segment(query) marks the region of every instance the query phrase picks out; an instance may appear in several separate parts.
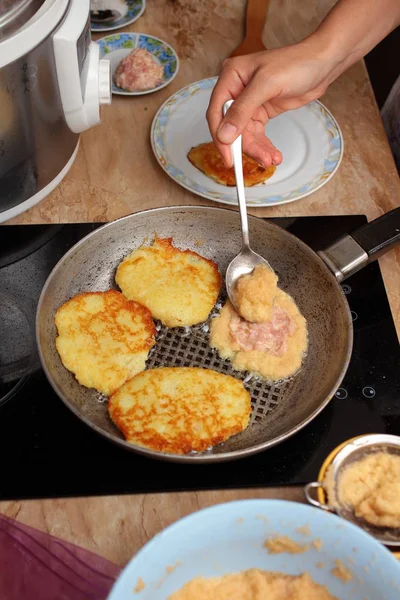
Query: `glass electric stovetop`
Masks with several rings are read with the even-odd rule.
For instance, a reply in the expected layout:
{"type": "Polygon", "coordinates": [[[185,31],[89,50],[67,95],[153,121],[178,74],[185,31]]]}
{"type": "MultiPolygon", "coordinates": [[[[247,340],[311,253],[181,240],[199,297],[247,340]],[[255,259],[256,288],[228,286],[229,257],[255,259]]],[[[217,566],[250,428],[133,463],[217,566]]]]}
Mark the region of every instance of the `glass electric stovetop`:
{"type": "MultiPolygon", "coordinates": [[[[352,311],[355,337],[352,359],[346,377],[328,407],[309,425],[287,441],[258,455],[226,463],[200,465],[167,463],[142,457],[112,444],[80,422],[54,393],[41,368],[34,337],[34,325],[36,306],[41,289],[53,266],[72,245],[101,224],[87,224],[2,226],[0,232],[0,401],[0,450],[1,461],[0,499],[20,499],[226,488],[304,484],[316,478],[320,467],[328,453],[342,441],[363,433],[383,433],[400,434],[400,354],[398,341],[378,263],[371,264],[345,282],[343,288],[352,311]]],[[[270,219],[286,228],[317,250],[366,222],[364,215],[270,219]]]]}

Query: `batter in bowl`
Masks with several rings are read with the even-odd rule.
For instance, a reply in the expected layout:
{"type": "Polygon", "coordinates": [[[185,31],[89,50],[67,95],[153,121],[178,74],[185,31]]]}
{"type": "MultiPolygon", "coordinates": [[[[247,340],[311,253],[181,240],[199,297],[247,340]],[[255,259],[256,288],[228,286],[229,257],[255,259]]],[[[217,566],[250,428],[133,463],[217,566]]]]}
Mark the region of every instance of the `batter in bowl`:
{"type": "Polygon", "coordinates": [[[331,474],[327,472],[327,487],[329,502],[336,506],[338,500],[341,505],[346,505],[352,509],[356,517],[363,519],[373,525],[380,527],[400,528],[400,456],[381,451],[367,455],[345,467],[339,478],[337,494],[331,481],[331,474]]]}
{"type": "Polygon", "coordinates": [[[168,600],[337,600],[337,598],[330,594],[325,586],[315,583],[307,572],[300,575],[288,575],[278,572],[262,571],[258,569],[252,569],[215,578],[196,578],[190,581],[179,590],[171,595],[168,600]]]}

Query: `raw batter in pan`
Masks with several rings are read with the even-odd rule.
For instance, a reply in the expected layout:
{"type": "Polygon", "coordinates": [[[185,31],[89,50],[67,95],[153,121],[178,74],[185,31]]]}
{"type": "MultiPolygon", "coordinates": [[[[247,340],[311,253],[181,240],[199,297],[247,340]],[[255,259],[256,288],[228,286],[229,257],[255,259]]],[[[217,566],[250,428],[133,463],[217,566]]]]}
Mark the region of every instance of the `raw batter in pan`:
{"type": "MultiPolygon", "coordinates": [[[[300,369],[308,344],[307,327],[306,322],[291,296],[275,286],[277,281],[268,280],[273,288],[274,298],[269,297],[268,312],[264,313],[269,319],[261,322],[253,318],[251,322],[246,320],[236,312],[229,300],[224,305],[219,316],[213,319],[210,330],[210,345],[217,349],[222,358],[229,359],[236,370],[247,371],[257,374],[268,380],[275,381],[287,378],[293,375],[300,369]]],[[[259,312],[249,303],[255,299],[253,294],[246,306],[253,309],[249,313],[251,317],[259,316],[259,312]]],[[[246,298],[241,297],[241,306],[246,298]]]]}

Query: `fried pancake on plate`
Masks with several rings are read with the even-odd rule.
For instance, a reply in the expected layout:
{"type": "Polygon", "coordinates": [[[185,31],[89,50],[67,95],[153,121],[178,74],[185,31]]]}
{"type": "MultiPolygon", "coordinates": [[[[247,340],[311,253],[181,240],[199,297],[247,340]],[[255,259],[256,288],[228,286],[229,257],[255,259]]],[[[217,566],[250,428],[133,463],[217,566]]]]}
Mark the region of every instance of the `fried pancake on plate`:
{"type": "Polygon", "coordinates": [[[251,412],[250,396],[242,382],[230,376],[206,369],[184,367],[148,369],[128,381],[110,397],[108,406],[110,417],[129,443],[147,448],[159,452],[183,455],[193,451],[201,452],[244,430],[248,424],[251,412]]]}
{"type": "Polygon", "coordinates": [[[127,300],[122,294],[114,289],[104,292],[92,292],[79,294],[68,301],[56,311],[55,322],[58,332],[56,347],[64,366],[75,375],[80,384],[89,388],[93,388],[106,395],[111,394],[131,377],[144,370],[149,351],[155,343],[155,325],[148,309],[136,302],[127,300]]]}
{"type": "MultiPolygon", "coordinates": [[[[233,167],[229,168],[226,167],[217,149],[213,142],[200,144],[189,151],[188,158],[190,162],[207,176],[213,179],[219,184],[227,186],[236,186],[236,181],[233,167]]],[[[263,183],[274,174],[276,167],[272,165],[266,168],[262,166],[253,159],[242,153],[243,161],[244,186],[249,187],[263,183]]]]}
{"type": "Polygon", "coordinates": [[[218,297],[221,284],[221,276],[215,263],[190,250],[181,250],[174,247],[172,238],[161,239],[157,237],[151,246],[141,246],[126,257],[119,265],[116,274],[116,281],[122,292],[127,298],[141,303],[149,309],[154,318],[158,319],[168,327],[178,327],[189,326],[200,323],[206,320],[218,297]]]}

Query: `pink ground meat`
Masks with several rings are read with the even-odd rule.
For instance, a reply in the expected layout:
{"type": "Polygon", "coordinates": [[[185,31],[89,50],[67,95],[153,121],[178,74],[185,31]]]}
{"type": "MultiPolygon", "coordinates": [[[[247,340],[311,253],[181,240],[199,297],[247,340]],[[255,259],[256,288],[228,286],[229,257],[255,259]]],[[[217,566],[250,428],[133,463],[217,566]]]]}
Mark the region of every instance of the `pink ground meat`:
{"type": "Polygon", "coordinates": [[[114,80],[116,85],[124,90],[133,91],[144,91],[155,87],[161,83],[163,79],[163,67],[157,64],[152,56],[147,50],[138,48],[131,52],[128,56],[121,60],[115,72],[114,80]]]}
{"type": "Polygon", "coordinates": [[[241,318],[239,314],[235,313],[232,317],[229,325],[231,334],[235,342],[239,345],[242,350],[249,351],[253,350],[265,352],[277,356],[282,356],[287,351],[287,340],[288,336],[293,334],[296,329],[296,324],[287,312],[275,304],[273,311],[272,321],[260,323],[249,322],[241,318]]]}

